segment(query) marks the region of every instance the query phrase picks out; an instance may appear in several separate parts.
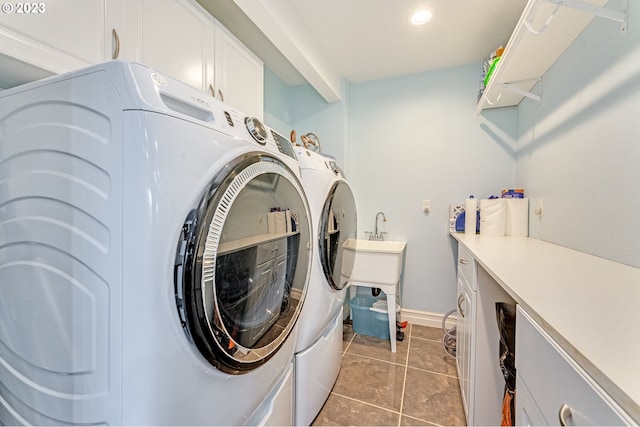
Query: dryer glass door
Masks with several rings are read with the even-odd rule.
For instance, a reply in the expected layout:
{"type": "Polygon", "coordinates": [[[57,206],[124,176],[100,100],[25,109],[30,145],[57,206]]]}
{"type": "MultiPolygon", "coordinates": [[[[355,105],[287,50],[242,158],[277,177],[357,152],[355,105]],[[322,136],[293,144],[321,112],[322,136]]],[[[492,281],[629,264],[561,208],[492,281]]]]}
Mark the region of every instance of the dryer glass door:
{"type": "Polygon", "coordinates": [[[299,315],[305,295],[311,258],[309,210],[300,182],[288,167],[276,158],[262,154],[255,153],[244,157],[231,164],[213,180],[197,208],[191,212],[184,225],[176,263],[176,299],[185,330],[204,357],[220,370],[230,373],[242,373],[255,368],[266,362],[282,345],[291,332],[299,315]]]}
{"type": "Polygon", "coordinates": [[[343,257],[343,245],[348,238],[356,238],[357,230],[357,221],[355,199],[349,186],[345,181],[339,180],[334,183],[329,192],[323,208],[319,230],[319,254],[324,274],[331,287],[337,290],[343,289],[347,284],[353,268],[354,257],[343,257]]]}

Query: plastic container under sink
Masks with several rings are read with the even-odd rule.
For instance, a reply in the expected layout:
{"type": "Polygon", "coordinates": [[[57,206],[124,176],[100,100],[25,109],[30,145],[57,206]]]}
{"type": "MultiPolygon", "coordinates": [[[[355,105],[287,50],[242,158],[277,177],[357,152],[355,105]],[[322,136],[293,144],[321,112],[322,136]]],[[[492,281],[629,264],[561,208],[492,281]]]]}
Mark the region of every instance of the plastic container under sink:
{"type": "MultiPolygon", "coordinates": [[[[383,299],[380,299],[375,302],[374,302],[369,310],[381,313],[387,313],[388,307],[387,300],[383,299]]],[[[397,303],[396,306],[396,312],[400,312],[400,307],[397,303]]]]}
{"type": "MultiPolygon", "coordinates": [[[[365,296],[358,296],[351,299],[349,303],[351,310],[353,331],[357,334],[372,336],[380,339],[389,340],[390,336],[388,321],[387,304],[387,300],[379,300],[373,297],[365,296]]],[[[396,304],[396,310],[399,311],[399,306],[396,304]]]]}

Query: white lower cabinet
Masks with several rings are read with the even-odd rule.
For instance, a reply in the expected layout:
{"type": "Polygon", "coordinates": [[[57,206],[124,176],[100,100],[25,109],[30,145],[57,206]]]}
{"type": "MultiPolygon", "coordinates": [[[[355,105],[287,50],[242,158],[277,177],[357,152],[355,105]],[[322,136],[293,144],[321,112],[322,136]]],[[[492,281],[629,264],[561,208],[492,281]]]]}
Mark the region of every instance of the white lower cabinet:
{"type": "Polygon", "coordinates": [[[519,376],[516,376],[516,395],[515,408],[516,416],[515,421],[517,426],[541,426],[547,424],[535,402],[535,401],[519,376]]]}
{"type": "Polygon", "coordinates": [[[474,389],[473,384],[474,373],[472,369],[475,365],[471,363],[472,361],[472,356],[475,352],[475,342],[473,330],[474,326],[473,321],[475,318],[475,304],[476,294],[471,288],[467,280],[459,269],[458,274],[457,322],[456,327],[456,362],[461,393],[465,414],[468,423],[471,424],[470,415],[474,412],[471,406],[475,400],[471,394],[474,389]]]}
{"type": "Polygon", "coordinates": [[[516,325],[516,359],[517,377],[516,400],[516,420],[519,425],[618,425],[634,425],[633,421],[601,388],[522,308],[518,305],[516,325]]]}
{"type": "Polygon", "coordinates": [[[475,420],[475,364],[477,327],[476,314],[477,269],[474,257],[462,245],[458,245],[457,284],[457,294],[456,355],[456,362],[459,382],[465,415],[468,425],[473,425],[475,420]]]}
{"type": "Polygon", "coordinates": [[[456,330],[457,339],[456,358],[458,375],[467,425],[500,425],[505,382],[499,363],[499,331],[496,315],[496,303],[515,303],[496,281],[476,262],[472,254],[463,245],[458,245],[458,312],[456,330]]]}

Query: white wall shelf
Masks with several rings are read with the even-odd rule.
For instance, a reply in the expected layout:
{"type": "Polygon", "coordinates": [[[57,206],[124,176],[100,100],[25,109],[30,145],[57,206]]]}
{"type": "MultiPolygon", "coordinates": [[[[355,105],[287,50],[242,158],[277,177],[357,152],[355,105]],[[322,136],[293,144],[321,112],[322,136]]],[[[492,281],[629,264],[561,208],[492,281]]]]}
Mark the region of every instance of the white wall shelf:
{"type": "Polygon", "coordinates": [[[477,105],[475,113],[477,116],[485,109],[518,105],[525,96],[540,101],[539,89],[540,79],[591,21],[595,15],[621,22],[623,33],[626,29],[627,6],[622,12],[605,8],[606,0],[530,0],[527,5],[507,44],[501,59],[494,72],[477,105]]]}

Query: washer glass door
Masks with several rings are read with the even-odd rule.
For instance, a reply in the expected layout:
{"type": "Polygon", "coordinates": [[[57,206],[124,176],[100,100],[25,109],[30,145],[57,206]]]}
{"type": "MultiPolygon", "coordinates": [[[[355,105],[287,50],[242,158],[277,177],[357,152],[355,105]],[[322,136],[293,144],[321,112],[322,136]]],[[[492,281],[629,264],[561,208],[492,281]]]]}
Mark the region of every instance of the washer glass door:
{"type": "Polygon", "coordinates": [[[329,284],[333,289],[340,290],[346,286],[353,269],[354,257],[343,257],[343,246],[346,240],[350,238],[356,239],[357,229],[357,220],[355,200],[349,185],[344,180],[337,180],[332,186],[329,192],[323,208],[319,230],[319,254],[324,274],[329,284]]]}
{"type": "Polygon", "coordinates": [[[311,255],[309,209],[299,180],[282,161],[264,154],[254,153],[235,160],[211,182],[197,209],[192,210],[184,224],[178,250],[175,275],[177,305],[185,330],[204,357],[213,365],[227,373],[242,373],[260,366],[277,352],[291,332],[299,315],[306,292],[311,255]]]}

